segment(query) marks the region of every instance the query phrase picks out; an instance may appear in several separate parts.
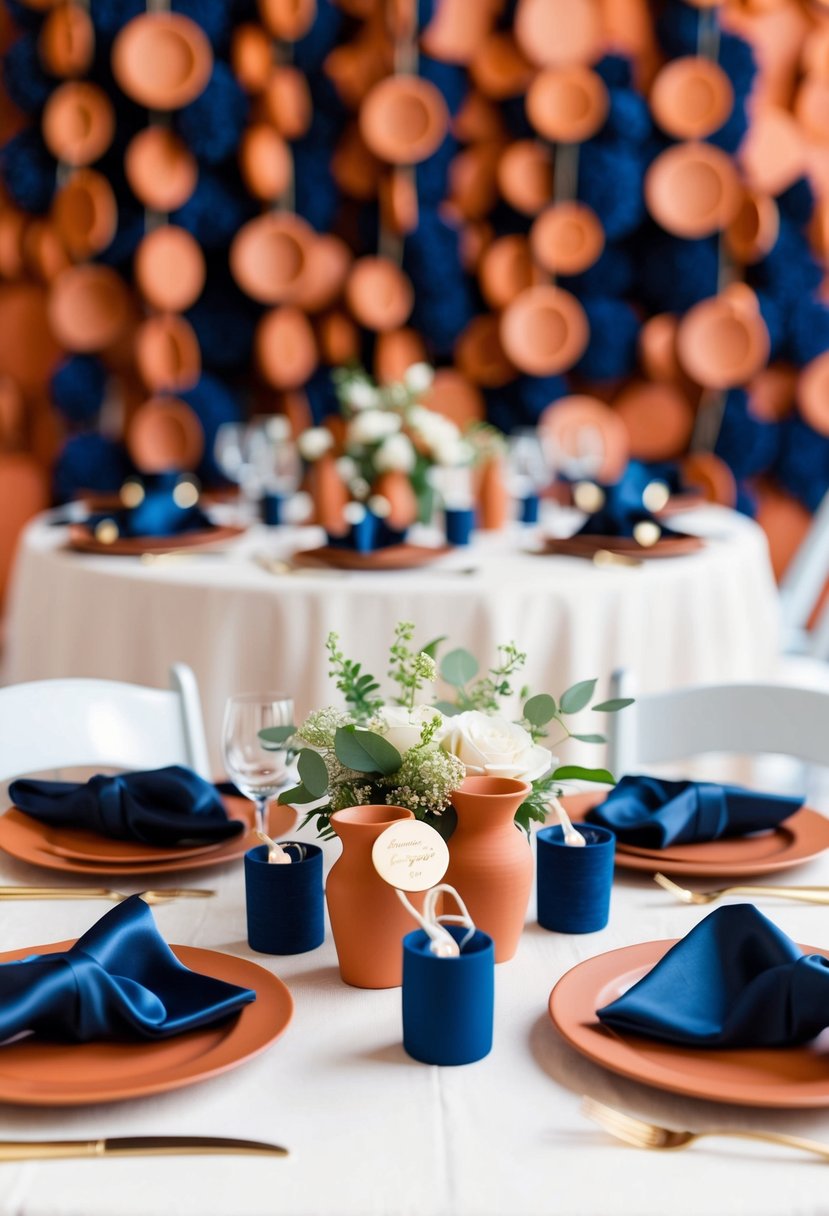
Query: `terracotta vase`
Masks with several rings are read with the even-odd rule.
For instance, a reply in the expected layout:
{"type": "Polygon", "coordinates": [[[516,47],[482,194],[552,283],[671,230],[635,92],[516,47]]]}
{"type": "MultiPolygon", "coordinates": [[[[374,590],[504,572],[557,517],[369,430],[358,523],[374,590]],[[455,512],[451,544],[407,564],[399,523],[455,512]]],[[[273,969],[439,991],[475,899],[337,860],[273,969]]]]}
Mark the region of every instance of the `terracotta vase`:
{"type": "Polygon", "coordinates": [[[398,470],[389,470],[380,475],[373,486],[373,493],[386,499],[389,504],[388,524],[396,530],[404,531],[416,522],[418,514],[418,503],[408,474],[398,470]]]}
{"type": "Polygon", "coordinates": [[[529,784],[510,778],[472,776],[466,778],[452,796],[452,803],[457,812],[457,826],[449,841],[450,862],[444,881],[458,889],[477,927],[494,938],[496,962],[508,961],[515,954],[524,924],[533,880],[533,862],[529,842],[514,822],[514,814],[531,790],[529,784]]]}
{"type": "Polygon", "coordinates": [[[327,532],[334,535],[344,535],[347,530],[347,525],[343,513],[349,499],[348,491],[336,467],[336,460],[332,453],[328,452],[315,461],[310,467],[308,475],[308,489],[314,505],[314,520],[327,532]]]}
{"type": "MultiPolygon", "coordinates": [[[[326,899],[343,982],[356,987],[380,989],[399,986],[402,981],[402,939],[412,928],[414,922],[391,887],[378,875],[372,863],[371,854],[375,840],[391,823],[414,818],[413,812],[401,807],[382,805],[363,805],[334,812],[330,822],[342,842],[343,852],[330,871],[326,886],[326,899]]],[[[411,902],[417,907],[422,896],[410,895],[411,902]]]]}
{"type": "Polygon", "coordinates": [[[477,506],[478,526],[485,530],[500,530],[506,526],[509,513],[509,496],[506,484],[502,459],[498,455],[488,458],[480,469],[477,494],[477,506]]]}

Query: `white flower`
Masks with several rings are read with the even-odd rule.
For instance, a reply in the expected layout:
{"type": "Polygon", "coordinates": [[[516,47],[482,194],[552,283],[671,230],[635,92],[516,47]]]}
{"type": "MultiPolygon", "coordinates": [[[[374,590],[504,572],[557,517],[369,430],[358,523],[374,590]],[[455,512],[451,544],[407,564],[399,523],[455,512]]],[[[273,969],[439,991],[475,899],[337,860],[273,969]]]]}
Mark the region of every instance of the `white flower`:
{"type": "Polygon", "coordinates": [[[384,519],[388,517],[391,512],[391,505],[386,497],[375,494],[370,497],[368,501],[368,508],[378,519],[384,519]]]}
{"type": "Polygon", "coordinates": [[[379,396],[378,392],[367,380],[355,379],[348,386],[344,395],[347,404],[356,412],[374,408],[378,405],[379,396]]]}
{"type": "Polygon", "coordinates": [[[404,373],[403,380],[406,387],[412,394],[423,394],[430,388],[434,378],[434,370],[430,365],[424,362],[418,362],[409,366],[404,373]]]}
{"type": "Polygon", "coordinates": [[[349,491],[353,498],[362,501],[368,498],[370,493],[371,488],[367,480],[361,477],[356,477],[348,484],[349,491]]]}
{"type": "Polygon", "coordinates": [[[332,448],[334,440],[331,432],[325,427],[315,427],[304,430],[298,438],[297,445],[301,456],[308,461],[315,461],[332,448]]]}
{"type": "Polygon", "coordinates": [[[474,709],[447,719],[447,727],[440,741],[442,747],[465,763],[467,775],[484,775],[514,778],[529,782],[545,774],[554,762],[549,749],[534,743],[529,733],[519,725],[474,709]]]}
{"type": "Polygon", "coordinates": [[[420,435],[425,442],[431,446],[437,443],[459,438],[460,433],[456,424],[444,416],[422,406],[414,406],[407,412],[407,424],[420,435]]]}
{"type": "Polygon", "coordinates": [[[472,451],[468,443],[459,437],[453,437],[439,442],[430,446],[435,463],[444,467],[457,467],[470,464],[472,460],[472,451]]]}
{"type": "Polygon", "coordinates": [[[382,734],[403,756],[413,747],[421,743],[421,732],[423,725],[436,719],[443,720],[441,712],[432,706],[422,705],[415,706],[411,709],[403,706],[386,705],[380,708],[372,721],[371,728],[382,734]]]}
{"type": "Polygon", "coordinates": [[[401,420],[399,415],[392,412],[374,409],[368,409],[351,420],[348,426],[347,439],[349,443],[358,444],[369,444],[376,443],[398,432],[401,426],[401,420]]]}
{"type": "Polygon", "coordinates": [[[367,513],[365,507],[362,503],[356,502],[348,502],[343,509],[343,518],[349,524],[353,526],[362,522],[365,518],[367,513]]]}
{"type": "Polygon", "coordinates": [[[399,433],[385,439],[375,454],[375,466],[378,472],[395,471],[409,473],[415,468],[416,456],[412,443],[406,435],[399,433]]]}
{"type": "Polygon", "coordinates": [[[342,456],[337,459],[336,464],[337,473],[343,482],[347,485],[357,474],[357,463],[350,457],[346,456],[342,456]]]}

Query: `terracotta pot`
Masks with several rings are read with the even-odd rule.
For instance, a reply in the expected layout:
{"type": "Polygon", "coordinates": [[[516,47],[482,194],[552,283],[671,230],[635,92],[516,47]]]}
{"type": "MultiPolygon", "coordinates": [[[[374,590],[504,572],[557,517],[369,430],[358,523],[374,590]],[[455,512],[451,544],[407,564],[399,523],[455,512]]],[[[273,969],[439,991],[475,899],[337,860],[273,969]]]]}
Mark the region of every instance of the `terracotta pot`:
{"type": "Polygon", "coordinates": [[[707,388],[724,389],[747,383],[767,362],[770,349],[769,334],[760,312],[757,297],[745,284],[734,284],[719,295],[702,301],[689,310],[681,320],[677,333],[677,352],[681,366],[693,380],[707,388]]]}
{"type": "MultiPolygon", "coordinates": [[[[397,987],[402,983],[402,937],[412,929],[413,919],[400,902],[393,888],[381,879],[373,867],[371,853],[374,842],[391,823],[414,818],[413,812],[400,807],[380,805],[364,805],[335,812],[331,817],[331,824],[342,842],[343,852],[330,871],[326,885],[326,897],[341,975],[344,982],[356,987],[377,989],[397,987]]],[[[410,901],[418,908],[422,902],[422,896],[410,895],[410,901]]]]}
{"type": "Polygon", "coordinates": [[[453,135],[459,143],[504,142],[507,138],[507,132],[499,108],[492,100],[476,90],[471,90],[460,107],[451,119],[450,128],[453,135]]]}
{"type": "Polygon", "coordinates": [[[4,205],[0,210],[0,274],[3,278],[13,280],[19,278],[23,272],[23,240],[27,219],[22,213],[4,205]]]}
{"type": "Polygon", "coordinates": [[[553,165],[550,150],[541,141],[526,139],[509,144],[502,152],[497,166],[497,184],[504,199],[522,214],[535,215],[551,201],[553,190],[553,165]]]}
{"type": "Polygon", "coordinates": [[[206,277],[206,264],[201,248],[193,236],[185,229],[172,225],[164,225],[147,234],[139,245],[134,258],[134,275],[136,284],[146,301],[160,311],[181,312],[190,307],[200,297],[206,277]]]}
{"type": "Polygon", "coordinates": [[[516,377],[516,369],[503,348],[498,317],[493,314],[483,314],[473,318],[456,341],[454,352],[455,364],[473,383],[490,388],[501,387],[516,377]]]}
{"type": "Polygon", "coordinates": [[[822,435],[829,435],[829,350],[810,362],[802,369],[797,388],[797,401],[800,413],[810,425],[822,435]]]}
{"type": "Polygon", "coordinates": [[[580,64],[567,67],[546,68],[535,77],[527,93],[526,110],[530,122],[539,133],[553,142],[580,143],[594,135],[605,123],[609,107],[609,95],[603,80],[597,73],[580,64]]]}
{"type": "Polygon", "coordinates": [[[755,191],[776,196],[786,189],[805,173],[807,160],[804,137],[798,122],[788,111],[780,106],[757,105],[752,108],[752,123],[740,149],[740,159],[747,185],[755,191]]]}
{"type": "Polygon", "coordinates": [[[449,197],[457,215],[467,220],[479,220],[488,215],[497,201],[498,194],[497,181],[497,169],[501,154],[500,146],[492,143],[474,145],[459,152],[451,161],[448,174],[448,187],[449,197]]]}
{"type": "Polygon", "coordinates": [[[495,942],[495,963],[508,961],[514,956],[523,930],[533,879],[533,857],[528,840],[514,822],[514,814],[531,790],[529,784],[508,778],[469,776],[450,797],[457,814],[457,827],[448,841],[450,858],[445,881],[456,888],[464,901],[477,928],[490,935],[495,942]]]}
{"type": "Polygon", "coordinates": [[[33,219],[26,228],[23,239],[23,250],[24,262],[32,273],[44,283],[49,283],[72,264],[68,252],[54,223],[41,219],[33,219]]]}
{"type": "Polygon", "coordinates": [[[501,101],[524,94],[534,74],[533,67],[521,50],[511,32],[496,30],[488,35],[479,46],[470,65],[470,74],[475,85],[486,96],[496,101],[501,101]]]}
{"type": "Polygon", "coordinates": [[[99,159],[111,144],[115,130],[115,116],[111,102],[100,87],[85,81],[68,81],[60,86],[51,94],[43,110],[41,121],[44,142],[55,158],[73,166],[86,165],[99,159]]]}
{"type": "Polygon", "coordinates": [[[510,515],[510,496],[507,489],[503,458],[496,455],[486,459],[477,471],[476,503],[477,511],[477,526],[483,530],[501,530],[507,525],[510,515]]]}
{"type": "Polygon", "coordinates": [[[126,445],[131,459],[142,473],[155,473],[174,470],[190,470],[196,467],[204,451],[204,432],[197,416],[187,404],[173,397],[156,397],[145,402],[132,416],[126,433],[126,445]]]}
{"type": "Polygon", "coordinates": [[[412,526],[418,519],[418,504],[409,476],[400,470],[392,470],[382,473],[372,486],[372,493],[386,499],[391,509],[386,521],[392,528],[403,531],[412,526]]]}
{"type": "Polygon", "coordinates": [[[213,64],[213,56],[209,41],[200,26],[186,16],[172,12],[148,12],[132,18],[118,33],[112,47],[111,62],[114,78],[124,93],[139,104],[155,110],[174,110],[186,105],[202,93],[209,80],[213,64]]]}
{"type": "Polygon", "coordinates": [[[605,240],[603,228],[594,211],[582,202],[565,202],[554,203],[540,214],[533,224],[530,234],[530,243],[535,260],[551,273],[566,275],[580,274],[596,262],[604,249],[605,240]]]}
{"type": "Polygon", "coordinates": [[[3,455],[0,459],[0,607],[2,607],[17,548],[19,536],[27,522],[50,504],[49,474],[28,455],[17,453],[3,455]]]}
{"type": "Polygon", "coordinates": [[[198,341],[192,327],[183,317],[173,314],[159,314],[150,317],[142,323],[135,336],[135,360],[138,371],[147,388],[156,392],[182,392],[193,387],[198,381],[201,371],[201,356],[198,341]]]}
{"type": "Polygon", "coordinates": [[[628,463],[629,453],[627,430],[621,418],[604,401],[585,395],[572,395],[553,402],[544,410],[538,421],[539,432],[553,453],[562,452],[572,457],[584,456],[584,432],[589,431],[597,438],[601,448],[601,461],[595,475],[598,481],[612,483],[619,479],[628,463]]]}
{"type": "Polygon", "coordinates": [[[291,42],[296,41],[304,36],[312,26],[317,12],[316,0],[258,0],[257,5],[262,22],[271,34],[276,38],[291,42]]]}
{"type": "Polygon", "coordinates": [[[414,164],[427,158],[440,146],[448,130],[449,116],[445,101],[437,87],[421,77],[404,75],[395,75],[376,83],[361,104],[359,117],[360,129],[367,147],[380,159],[393,164],[414,164]]]}
{"type": "Polygon", "coordinates": [[[659,382],[671,382],[681,379],[684,374],[679,364],[676,352],[676,334],[678,326],[678,318],[673,314],[657,314],[644,322],[639,334],[639,360],[643,371],[648,379],[659,382]]]}
{"type": "Polygon", "coordinates": [[[586,315],[580,303],[568,292],[550,285],[530,287],[519,295],[502,314],[500,325],[500,336],[504,350],[513,363],[522,370],[532,375],[551,375],[567,370],[574,365],[585,351],[589,338],[589,326],[586,315]]]}
{"type": "Polygon", "coordinates": [[[406,328],[379,334],[375,344],[373,365],[375,377],[380,384],[387,384],[400,382],[408,368],[416,363],[427,362],[426,348],[420,335],[413,329],[406,328]]]}
{"type": "Polygon", "coordinates": [[[718,130],[731,114],[734,102],[734,94],[730,79],[722,68],[713,60],[700,56],[684,56],[671,61],[662,68],[653,82],[649,99],[651,110],[656,121],[665,132],[678,139],[702,139],[718,130]]]}
{"type": "Polygon", "coordinates": [[[353,265],[346,283],[345,296],[346,302],[354,318],[368,329],[381,332],[399,328],[405,324],[412,310],[414,297],[412,285],[405,273],[389,259],[380,256],[359,258],[353,265]]]}
{"type": "Polygon", "coordinates": [[[57,77],[71,77],[84,75],[91,67],[94,57],[95,37],[93,24],[86,9],[75,3],[60,3],[50,11],[43,23],[38,38],[38,48],[41,61],[47,71],[57,77]]]}
{"type": "MultiPolygon", "coordinates": [[[[48,297],[45,289],[38,284],[22,282],[0,286],[0,368],[4,374],[12,378],[26,396],[44,393],[62,355],[60,342],[53,334],[49,318],[48,297]]],[[[63,272],[62,278],[73,271],[63,272]]],[[[49,294],[54,295],[54,285],[49,294]]]]}
{"type": "Polygon", "coordinates": [[[691,142],[672,146],[658,156],[647,170],[644,183],[645,200],[651,215],[670,233],[690,240],[710,236],[729,225],[737,215],[743,195],[737,171],[729,156],[711,144],[691,142]]]}
{"type": "Polygon", "coordinates": [[[390,232],[403,236],[415,230],[418,224],[419,211],[415,179],[411,171],[406,167],[398,167],[380,178],[378,189],[378,196],[381,224],[390,232]]]}
{"type": "Polygon", "coordinates": [[[124,168],[128,183],[136,197],[146,206],[163,213],[176,210],[184,205],[192,195],[196,187],[198,176],[198,166],[195,158],[181,139],[170,128],[152,125],[135,135],[127,146],[124,158],[124,168]]]}
{"type": "Polygon", "coordinates": [[[312,116],[312,103],[306,76],[295,67],[288,65],[279,65],[272,70],[261,98],[262,116],[272,123],[280,134],[287,140],[292,141],[302,138],[310,127],[312,116]]]}
{"type": "Polygon", "coordinates": [[[752,264],[764,258],[776,244],[779,232],[779,212],[776,202],[770,196],[746,192],[735,217],[725,230],[724,237],[728,250],[737,261],[743,264],[752,264]]]}
{"type": "Polygon", "coordinates": [[[53,203],[54,224],[61,241],[72,257],[83,260],[106,249],[110,244],[117,228],[118,210],[115,196],[107,178],[96,171],[88,169],[78,169],[56,194],[53,203]]]}
{"type": "Polygon", "coordinates": [[[336,536],[343,536],[349,528],[344,516],[344,510],[349,501],[349,493],[336,467],[336,458],[332,452],[328,452],[311,464],[308,471],[308,490],[314,506],[314,521],[327,532],[336,536]]]}
{"type": "Polygon", "coordinates": [[[246,128],[243,134],[239,149],[240,170],[244,183],[252,195],[263,202],[275,201],[284,193],[292,181],[293,166],[292,156],[287,143],[275,128],[267,122],[257,122],[246,128]]]}
{"type": "Polygon", "coordinates": [[[634,381],[614,401],[615,410],[627,429],[630,455],[633,459],[649,462],[675,459],[686,450],[693,431],[695,414],[692,404],[680,388],[671,384],[634,381]]]}
{"type": "Polygon", "coordinates": [[[441,368],[436,371],[430,390],[423,399],[423,404],[428,408],[448,418],[462,429],[471,423],[483,421],[486,415],[485,400],[479,388],[460,372],[453,368],[441,368]]]}
{"type": "Polygon", "coordinates": [[[478,269],[478,275],[481,292],[487,304],[494,309],[504,308],[524,289],[539,281],[527,238],[517,235],[510,235],[495,239],[483,253],[478,269]]]}
{"type": "Polygon", "coordinates": [[[79,353],[99,351],[115,343],[129,322],[130,308],[127,287],[116,271],[104,265],[86,264],[68,268],[57,277],[51,287],[48,310],[50,328],[55,338],[65,349],[79,353]]]}
{"type": "Polygon", "coordinates": [[[16,449],[24,444],[26,436],[26,406],[20,389],[9,375],[0,375],[0,450],[6,452],[16,449]]]}
{"type": "Polygon", "coordinates": [[[268,213],[248,222],[239,229],[231,245],[229,258],[231,271],[237,283],[251,297],[261,303],[273,304],[295,300],[301,288],[309,257],[309,250],[315,235],[311,226],[299,217],[289,213],[268,213]]]}
{"type": "Polygon", "coordinates": [[[316,329],[321,360],[330,366],[340,366],[347,363],[359,360],[361,343],[359,331],[353,320],[346,313],[336,310],[326,314],[318,319],[316,329]]]}
{"type": "Polygon", "coordinates": [[[230,48],[230,63],[237,80],[245,91],[251,94],[261,93],[266,86],[273,66],[273,50],[271,41],[266,32],[259,24],[245,23],[234,28],[230,48]]]}
{"type": "Polygon", "coordinates": [[[331,164],[332,176],[341,191],[352,198],[364,201],[372,199],[377,195],[383,169],[381,163],[370,151],[365,144],[356,123],[346,126],[332,157],[331,164]]]}
{"type": "Polygon", "coordinates": [[[681,470],[683,482],[689,486],[699,489],[707,501],[734,508],[737,498],[737,487],[734,475],[729,467],[721,458],[710,452],[697,452],[686,455],[681,461],[681,470]]]}
{"type": "Polygon", "coordinates": [[[316,236],[309,247],[307,265],[298,288],[296,302],[306,312],[315,313],[332,306],[342,294],[353,258],[351,250],[341,238],[331,234],[325,233],[316,236]]]}
{"type": "Polygon", "coordinates": [[[794,101],[794,114],[801,126],[810,138],[825,142],[829,139],[829,80],[818,76],[807,76],[800,84],[794,101]]]}
{"type": "Polygon", "coordinates": [[[523,51],[533,62],[547,66],[591,63],[600,57],[604,48],[604,34],[601,10],[596,0],[519,0],[514,17],[515,35],[523,51]]]}
{"type": "Polygon", "coordinates": [[[752,416],[762,421],[771,422],[781,421],[790,415],[795,406],[799,374],[799,370],[790,365],[778,363],[761,370],[748,384],[748,409],[752,416]]]}
{"type": "Polygon", "coordinates": [[[306,383],[317,365],[318,358],[314,332],[308,317],[295,306],[284,305],[265,313],[257,327],[254,343],[254,350],[259,368],[265,380],[274,387],[282,389],[295,389],[306,383]]]}
{"type": "Polygon", "coordinates": [[[470,64],[482,43],[491,30],[497,13],[498,5],[484,1],[470,5],[467,0],[443,0],[434,7],[432,16],[421,37],[421,46],[426,54],[441,61],[459,64],[470,64]]]}

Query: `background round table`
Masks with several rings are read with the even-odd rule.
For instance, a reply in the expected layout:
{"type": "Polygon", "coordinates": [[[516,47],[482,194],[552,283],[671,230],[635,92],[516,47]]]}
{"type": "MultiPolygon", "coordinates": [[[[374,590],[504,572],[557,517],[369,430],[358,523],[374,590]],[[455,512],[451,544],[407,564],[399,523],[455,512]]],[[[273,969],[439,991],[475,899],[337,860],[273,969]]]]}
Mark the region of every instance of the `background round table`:
{"type": "MultiPolygon", "coordinates": [[[[478,533],[473,544],[418,570],[372,573],[303,569],[274,575],[255,561],[262,555],[288,557],[298,548],[321,544],[322,533],[314,528],[254,528],[226,549],[156,561],[80,554],[66,550],[66,529],[40,516],[22,537],[11,593],[5,675],[8,682],[71,676],[105,677],[165,687],[172,662],[191,664],[199,681],[213,761],[220,769],[219,737],[224,700],[234,692],[273,688],[295,697],[297,716],[339,697],[329,678],[325,637],[336,629],[345,653],[385,680],[388,649],[397,620],[414,620],[421,644],[445,634],[444,651],[462,645],[474,652],[484,666],[495,659],[497,644],[513,641],[529,655],[524,675],[532,690],[558,693],[577,680],[598,676],[602,691],[615,667],[634,670],[641,691],[655,691],[694,683],[765,679],[774,672],[779,632],[777,597],[764,534],[753,521],[719,507],[702,507],[670,522],[708,537],[706,547],[692,556],[648,561],[637,567],[598,567],[588,560],[529,553],[540,532],[516,525],[500,533],[478,533]]],[[[558,508],[543,522],[548,531],[572,532],[575,513],[558,508]]],[[[582,759],[597,759],[594,749],[581,752],[582,759]]]]}

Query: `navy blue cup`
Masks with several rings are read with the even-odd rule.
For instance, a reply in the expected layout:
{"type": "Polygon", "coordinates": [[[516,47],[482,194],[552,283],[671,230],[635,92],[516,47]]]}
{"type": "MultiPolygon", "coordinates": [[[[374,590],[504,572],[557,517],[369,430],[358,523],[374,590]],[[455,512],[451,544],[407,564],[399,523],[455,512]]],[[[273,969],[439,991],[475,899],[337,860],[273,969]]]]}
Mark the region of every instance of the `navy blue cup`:
{"type": "Polygon", "coordinates": [[[521,498],[519,501],[519,515],[520,521],[526,524],[535,524],[539,522],[540,501],[539,496],[535,494],[531,494],[521,498]]]}
{"type": "Polygon", "coordinates": [[[445,510],[445,531],[447,543],[456,546],[469,545],[475,524],[476,517],[474,508],[447,508],[445,510]]]}
{"type": "Polygon", "coordinates": [[[615,835],[604,828],[580,823],[574,825],[587,841],[586,847],[569,846],[564,843],[563,830],[560,825],[543,828],[537,834],[537,917],[539,925],[549,930],[570,934],[595,932],[604,928],[608,921],[615,852],[615,835]]]}
{"type": "Polygon", "coordinates": [[[324,911],[322,873],[322,850],[316,845],[304,844],[305,857],[298,861],[296,845],[291,850],[292,864],[272,864],[267,862],[268,848],[264,844],[247,852],[244,857],[248,942],[252,949],[262,953],[283,955],[303,953],[317,948],[324,941],[324,911]]]}
{"type": "Polygon", "coordinates": [[[285,523],[285,512],[288,501],[288,496],[271,492],[264,492],[261,501],[261,514],[263,522],[270,526],[278,526],[285,523]]]}
{"type": "MultiPolygon", "coordinates": [[[[431,954],[429,936],[421,928],[403,938],[403,976],[402,989],[403,1045],[409,1055],[424,1063],[447,1066],[468,1064],[483,1058],[492,1050],[494,995],[494,948],[492,938],[477,929],[459,957],[447,958],[431,954]]],[[[464,926],[446,925],[448,931],[459,944],[468,931],[464,926]]]]}

